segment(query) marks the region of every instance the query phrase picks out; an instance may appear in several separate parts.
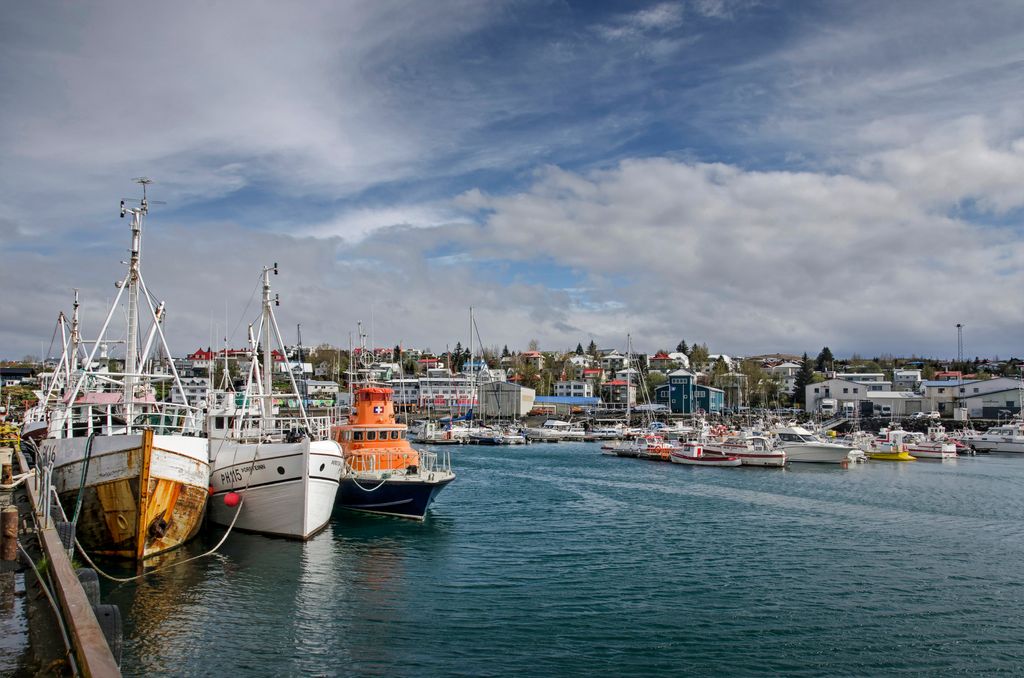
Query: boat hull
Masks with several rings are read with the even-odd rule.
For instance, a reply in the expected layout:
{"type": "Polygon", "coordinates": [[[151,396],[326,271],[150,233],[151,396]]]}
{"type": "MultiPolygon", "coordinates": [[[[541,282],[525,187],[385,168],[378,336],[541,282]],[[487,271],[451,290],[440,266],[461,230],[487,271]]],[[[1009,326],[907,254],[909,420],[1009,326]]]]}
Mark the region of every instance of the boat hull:
{"type": "Polygon", "coordinates": [[[954,459],[958,456],[955,446],[950,445],[947,449],[923,448],[911,446],[907,448],[908,453],[915,458],[920,459],[932,459],[937,460],[954,459]]]}
{"type": "Polygon", "coordinates": [[[868,459],[879,461],[892,461],[899,462],[916,461],[916,458],[905,451],[898,452],[872,452],[868,454],[868,459]]]}
{"type": "Polygon", "coordinates": [[[339,509],[421,520],[425,518],[427,510],[436,497],[455,477],[451,472],[439,478],[410,478],[396,477],[384,478],[371,474],[352,474],[342,477],[336,505],[339,509]]]}
{"type": "Polygon", "coordinates": [[[735,453],[732,455],[739,458],[741,465],[748,466],[771,467],[785,467],[787,459],[785,454],[749,454],[735,453]]]}
{"type": "Polygon", "coordinates": [[[696,457],[674,452],[670,456],[670,461],[679,464],[699,466],[726,467],[736,467],[742,464],[741,459],[734,457],[727,457],[715,455],[704,455],[696,457]]]}
{"type": "Polygon", "coordinates": [[[216,455],[209,482],[213,490],[210,505],[210,521],[223,526],[234,524],[235,529],[282,537],[305,540],[320,532],[330,520],[344,467],[340,446],[334,441],[307,441],[295,443],[259,444],[214,440],[211,446],[216,455]],[[236,493],[241,500],[236,506],[230,506],[224,501],[229,493],[236,493]]]}
{"type": "Polygon", "coordinates": [[[43,458],[54,455],[54,485],[70,520],[80,502],[76,536],[83,548],[90,554],[141,561],[181,546],[197,534],[206,508],[209,474],[207,438],[172,435],[154,435],[150,430],[137,434],[94,437],[90,446],[88,437],[46,440],[40,445],[43,458]]]}
{"type": "MultiPolygon", "coordinates": [[[[814,463],[837,464],[846,464],[854,460],[850,453],[857,451],[842,446],[820,445],[784,445],[783,449],[789,462],[794,463],[814,463]]],[[[862,456],[860,453],[855,456],[862,456]]]]}
{"type": "Polygon", "coordinates": [[[979,452],[1014,453],[1024,453],[1024,440],[1017,439],[995,438],[987,438],[981,436],[976,438],[966,438],[962,441],[969,445],[979,452]]]}

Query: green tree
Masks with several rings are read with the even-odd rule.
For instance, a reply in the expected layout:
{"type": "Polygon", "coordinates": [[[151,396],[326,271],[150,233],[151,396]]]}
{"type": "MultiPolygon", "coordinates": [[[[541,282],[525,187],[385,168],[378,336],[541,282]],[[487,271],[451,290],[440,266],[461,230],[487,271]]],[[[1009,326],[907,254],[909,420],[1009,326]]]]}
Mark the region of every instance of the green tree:
{"type": "Polygon", "coordinates": [[[685,340],[681,340],[678,344],[676,348],[676,352],[682,353],[688,355],[689,349],[685,340]]]}
{"type": "Polygon", "coordinates": [[[647,401],[652,403],[655,402],[655,391],[657,387],[663,384],[667,381],[667,377],[663,374],[659,372],[652,372],[646,376],[647,397],[647,401]]]}
{"type": "Polygon", "coordinates": [[[507,345],[504,345],[501,355],[503,358],[511,356],[507,345]]]}
{"type": "Polygon", "coordinates": [[[709,352],[708,348],[706,344],[694,344],[691,348],[689,355],[691,370],[698,371],[704,368],[708,360],[709,352]]]}
{"type": "Polygon", "coordinates": [[[519,381],[520,385],[537,390],[539,395],[547,395],[539,390],[541,383],[541,374],[531,362],[526,362],[518,367],[517,372],[520,379],[519,381]]]}
{"type": "Polygon", "coordinates": [[[793,400],[795,404],[806,405],[805,398],[805,387],[812,382],[814,375],[813,363],[805,352],[802,357],[801,370],[796,374],[795,385],[795,389],[793,395],[793,400]]]}
{"type": "Polygon", "coordinates": [[[578,344],[575,350],[575,354],[578,355],[583,355],[584,351],[581,343],[578,343],[578,344]]]}
{"type": "Polygon", "coordinates": [[[717,386],[721,384],[723,377],[729,373],[729,369],[728,365],[723,357],[719,356],[712,367],[711,374],[712,383],[717,386]]]}
{"type": "Polygon", "coordinates": [[[815,364],[815,369],[823,372],[832,368],[834,361],[834,357],[828,346],[825,346],[817,356],[815,364]]]}
{"type": "Polygon", "coordinates": [[[598,349],[596,344],[593,338],[589,343],[587,350],[587,354],[588,354],[592,357],[596,358],[598,353],[598,349]]]}

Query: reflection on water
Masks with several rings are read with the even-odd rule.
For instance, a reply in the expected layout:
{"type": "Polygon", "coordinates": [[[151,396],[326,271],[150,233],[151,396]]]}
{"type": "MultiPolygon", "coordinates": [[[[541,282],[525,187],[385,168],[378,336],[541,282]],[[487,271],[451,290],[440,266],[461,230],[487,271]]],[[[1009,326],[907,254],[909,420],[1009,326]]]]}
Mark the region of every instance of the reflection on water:
{"type": "MultiPolygon", "coordinates": [[[[784,470],[695,468],[602,456],[594,445],[576,443],[517,449],[463,447],[454,456],[460,479],[441,495],[426,523],[352,514],[340,515],[326,531],[306,543],[233,533],[217,555],[110,591],[128,617],[125,675],[183,674],[282,675],[583,675],[776,674],[799,675],[1017,671],[1024,662],[1024,635],[1015,616],[1024,601],[1024,586],[1015,573],[1024,554],[1024,458],[979,457],[951,463],[865,464],[846,469],[805,465],[784,470]]],[[[219,532],[188,546],[189,555],[211,548],[219,532]]]]}

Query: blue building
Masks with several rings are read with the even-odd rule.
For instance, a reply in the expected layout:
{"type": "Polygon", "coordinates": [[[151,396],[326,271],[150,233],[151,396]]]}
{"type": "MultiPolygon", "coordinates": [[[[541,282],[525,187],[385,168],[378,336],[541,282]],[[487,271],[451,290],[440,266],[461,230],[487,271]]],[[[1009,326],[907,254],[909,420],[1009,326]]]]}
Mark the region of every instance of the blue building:
{"type": "Polygon", "coordinates": [[[724,391],[696,383],[696,376],[690,371],[682,369],[669,373],[666,383],[655,388],[655,402],[667,406],[672,414],[717,413],[721,412],[724,406],[724,391]]]}

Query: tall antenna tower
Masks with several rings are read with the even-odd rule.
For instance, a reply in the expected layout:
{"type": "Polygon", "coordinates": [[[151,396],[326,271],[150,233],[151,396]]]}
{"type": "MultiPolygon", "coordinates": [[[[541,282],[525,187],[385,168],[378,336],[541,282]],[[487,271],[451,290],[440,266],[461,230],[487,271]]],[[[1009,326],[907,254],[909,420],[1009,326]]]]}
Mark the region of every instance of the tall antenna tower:
{"type": "Polygon", "coordinates": [[[963,350],[963,324],[958,322],[956,326],[958,336],[957,357],[957,361],[961,366],[961,370],[964,359],[963,350]]]}

